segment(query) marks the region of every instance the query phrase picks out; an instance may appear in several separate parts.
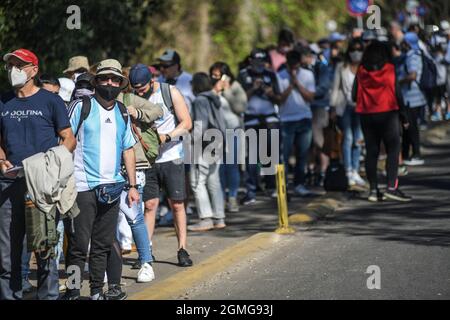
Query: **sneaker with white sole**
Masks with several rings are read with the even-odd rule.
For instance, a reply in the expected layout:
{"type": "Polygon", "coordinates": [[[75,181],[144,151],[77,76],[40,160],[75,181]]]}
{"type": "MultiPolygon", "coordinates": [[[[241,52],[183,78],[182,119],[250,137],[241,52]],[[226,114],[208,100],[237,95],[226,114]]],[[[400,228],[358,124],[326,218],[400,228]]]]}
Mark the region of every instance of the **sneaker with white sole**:
{"type": "Polygon", "coordinates": [[[230,197],[228,201],[227,208],[228,206],[228,211],[231,213],[235,213],[239,212],[239,207],[237,198],[233,197],[230,197]]]}
{"type": "Polygon", "coordinates": [[[150,282],[155,279],[155,276],[154,271],[152,265],[148,263],[144,263],[138,273],[137,280],[138,283],[145,283],[150,282]]]}
{"type": "Polygon", "coordinates": [[[419,166],[424,165],[425,162],[424,159],[417,157],[413,157],[413,158],[405,160],[404,159],[404,164],[408,166],[419,166]]]}
{"type": "Polygon", "coordinates": [[[225,220],[223,219],[213,219],[214,228],[217,229],[222,229],[226,227],[225,220]]]}
{"type": "Polygon", "coordinates": [[[215,227],[214,226],[212,219],[201,219],[198,223],[191,225],[190,224],[187,228],[189,231],[198,232],[206,231],[211,230],[215,227]]]}
{"type": "Polygon", "coordinates": [[[300,184],[301,185],[296,186],[294,190],[294,193],[299,196],[303,197],[311,195],[311,191],[306,188],[305,186],[300,184]]]}
{"type": "Polygon", "coordinates": [[[352,173],[352,177],[356,185],[361,186],[365,186],[366,184],[366,183],[361,177],[357,171],[353,171],[352,173]]]}
{"type": "Polygon", "coordinates": [[[351,187],[356,185],[356,182],[354,178],[353,173],[352,171],[349,171],[346,173],[348,181],[348,185],[351,187]]]}
{"type": "Polygon", "coordinates": [[[397,188],[398,189],[389,189],[384,193],[384,197],[387,199],[403,202],[408,202],[412,200],[412,197],[406,195],[401,191],[397,188]]]}

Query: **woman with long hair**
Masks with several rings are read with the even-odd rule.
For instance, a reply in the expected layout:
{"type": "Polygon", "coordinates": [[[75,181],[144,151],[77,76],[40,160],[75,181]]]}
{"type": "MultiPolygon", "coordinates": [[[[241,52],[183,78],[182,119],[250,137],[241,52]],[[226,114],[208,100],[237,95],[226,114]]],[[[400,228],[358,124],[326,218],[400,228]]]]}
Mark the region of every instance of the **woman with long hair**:
{"type": "Polygon", "coordinates": [[[343,160],[350,186],[358,185],[364,187],[365,181],[359,176],[362,134],[359,116],[355,111],[355,104],[352,99],[352,89],[356,73],[362,58],[363,52],[363,44],[360,39],[353,39],[349,44],[345,56],[345,61],[337,65],[333,85],[331,96],[330,105],[332,107],[331,116],[333,120],[337,114],[338,120],[338,124],[342,131],[344,137],[342,147],[343,160]]]}
{"type": "Polygon", "coordinates": [[[398,189],[398,173],[399,157],[401,145],[400,140],[401,131],[400,122],[406,129],[409,125],[400,87],[396,78],[395,66],[392,62],[391,51],[388,44],[377,41],[373,41],[366,49],[356,76],[353,88],[353,100],[357,102],[355,112],[360,116],[367,152],[365,164],[367,177],[370,185],[369,201],[376,202],[386,198],[399,201],[409,201],[412,199],[398,189]],[[378,188],[377,167],[381,141],[385,146],[387,157],[386,165],[387,179],[387,189],[383,196],[378,188]]]}

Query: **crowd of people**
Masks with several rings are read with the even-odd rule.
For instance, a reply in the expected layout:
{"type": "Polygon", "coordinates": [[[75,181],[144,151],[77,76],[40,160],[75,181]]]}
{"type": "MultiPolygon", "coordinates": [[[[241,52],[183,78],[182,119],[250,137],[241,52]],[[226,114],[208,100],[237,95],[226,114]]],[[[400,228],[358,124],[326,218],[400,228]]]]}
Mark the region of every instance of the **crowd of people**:
{"type": "Polygon", "coordinates": [[[205,72],[190,74],[182,68],[180,54],[168,48],[152,66],[139,63],[127,68],[115,59],[106,59],[92,66],[84,55],[71,58],[62,78],[43,73],[37,56],[29,50],[19,49],[3,56],[13,91],[1,95],[0,112],[0,299],[21,299],[31,286],[28,280],[31,251],[36,252],[38,288],[37,299],[80,299],[81,288],[73,284],[59,285],[58,268],[62,256],[69,276],[75,267],[82,274],[88,261],[91,300],[121,300],[127,297],[120,284],[122,269],[122,253],[133,240],[139,257],[134,266],[138,282],[150,282],[155,278],[152,236],[163,206],[171,212],[178,242],[177,254],[179,267],[191,267],[193,263],[187,250],[187,233],[226,228],[226,213],[238,213],[241,207],[255,203],[261,190],[271,197],[277,197],[274,175],[260,175],[266,164],[260,158],[259,148],[271,149],[271,132],[281,132],[276,151],[294,179],[286,179],[290,196],[306,197],[312,194],[311,187],[324,187],[330,163],[337,160],[345,170],[345,186],[369,186],[368,200],[375,202],[384,200],[409,201],[413,198],[399,190],[398,176],[407,175],[407,166],[424,165],[420,150],[420,133],[430,121],[450,120],[448,101],[450,90],[450,24],[443,21],[440,30],[428,35],[417,23],[405,26],[393,21],[389,30],[354,30],[348,35],[335,33],[317,42],[308,42],[287,29],[280,30],[277,45],[253,50],[240,64],[235,74],[226,62],[216,62],[205,72]],[[205,131],[212,128],[222,131],[267,130],[249,150],[258,154],[256,163],[238,163],[239,136],[230,146],[224,146],[222,160],[213,163],[204,160],[201,152],[193,165],[184,163],[183,137],[189,135],[206,150],[210,142],[204,140],[205,131]],[[51,220],[57,230],[56,245],[47,236],[38,244],[25,238],[35,235],[29,231],[36,214],[45,216],[44,229],[49,233],[51,220]],[[336,153],[327,151],[330,128],[341,132],[342,140],[336,153]],[[386,190],[380,190],[378,162],[382,156],[386,159],[386,190]],[[188,226],[187,215],[195,207],[200,222],[188,226]],[[240,187],[245,187],[245,194],[239,199],[240,187]]]}

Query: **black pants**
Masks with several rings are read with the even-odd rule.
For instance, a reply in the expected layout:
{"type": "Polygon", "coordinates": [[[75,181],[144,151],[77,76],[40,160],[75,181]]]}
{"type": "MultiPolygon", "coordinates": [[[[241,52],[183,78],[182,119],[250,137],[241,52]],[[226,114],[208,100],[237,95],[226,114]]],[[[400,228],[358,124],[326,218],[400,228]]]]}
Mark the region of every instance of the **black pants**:
{"type": "MultiPolygon", "coordinates": [[[[23,298],[22,287],[22,255],[26,231],[25,220],[25,211],[24,198],[26,190],[26,183],[24,178],[14,180],[0,180],[0,300],[19,300],[23,298]]],[[[37,300],[55,300],[59,297],[58,266],[55,259],[43,259],[37,254],[37,277],[38,283],[37,300]]]]}
{"type": "Polygon", "coordinates": [[[106,270],[108,257],[115,239],[118,219],[119,207],[119,201],[109,205],[106,205],[98,203],[95,191],[78,192],[77,203],[81,213],[73,220],[73,231],[69,220],[66,224],[66,231],[69,236],[66,268],[72,265],[79,266],[82,275],[88,252],[89,242],[91,243],[89,258],[89,275],[91,295],[101,293],[104,285],[104,277],[106,270]]]}
{"type": "Polygon", "coordinates": [[[367,153],[365,165],[367,177],[369,181],[371,190],[377,189],[378,185],[377,172],[377,164],[380,151],[380,145],[382,141],[385,146],[387,155],[386,168],[388,183],[388,187],[393,188],[397,187],[398,168],[400,149],[400,124],[399,115],[397,111],[374,114],[361,115],[361,124],[366,146],[367,153]]]}
{"type": "Polygon", "coordinates": [[[421,157],[420,148],[420,133],[418,123],[419,118],[420,120],[420,112],[426,107],[422,107],[412,108],[408,108],[408,114],[409,128],[404,131],[403,139],[403,143],[402,154],[404,159],[410,159],[411,157],[421,157]],[[412,146],[412,156],[410,152],[412,146]]]}
{"type": "Polygon", "coordinates": [[[112,248],[108,256],[107,267],[107,271],[108,285],[120,285],[122,272],[122,262],[123,264],[121,249],[119,243],[115,240],[113,244],[112,248]]]}

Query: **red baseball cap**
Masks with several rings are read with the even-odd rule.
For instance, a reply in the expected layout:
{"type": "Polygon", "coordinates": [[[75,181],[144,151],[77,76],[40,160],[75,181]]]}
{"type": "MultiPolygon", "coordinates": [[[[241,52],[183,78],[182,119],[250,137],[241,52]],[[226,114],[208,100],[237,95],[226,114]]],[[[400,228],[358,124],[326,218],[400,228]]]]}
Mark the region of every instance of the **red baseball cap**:
{"type": "Polygon", "coordinates": [[[37,56],[32,52],[26,49],[18,49],[11,53],[9,53],[4,55],[3,59],[6,63],[12,55],[13,56],[14,56],[21,60],[25,62],[31,63],[37,67],[39,62],[37,56]]]}

